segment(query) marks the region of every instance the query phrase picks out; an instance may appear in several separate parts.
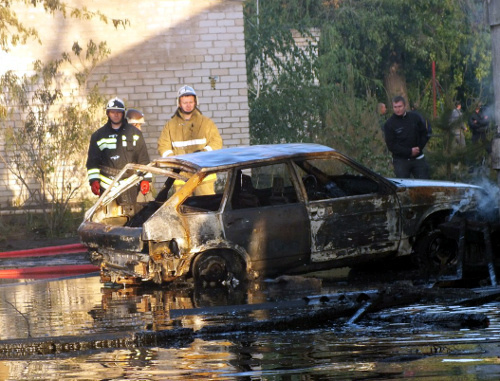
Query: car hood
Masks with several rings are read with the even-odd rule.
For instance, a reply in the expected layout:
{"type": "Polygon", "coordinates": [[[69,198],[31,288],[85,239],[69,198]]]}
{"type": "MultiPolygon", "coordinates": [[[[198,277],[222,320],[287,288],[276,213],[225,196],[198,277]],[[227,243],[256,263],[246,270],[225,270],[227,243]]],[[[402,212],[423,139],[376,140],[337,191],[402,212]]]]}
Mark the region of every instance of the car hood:
{"type": "Polygon", "coordinates": [[[498,221],[500,216],[498,210],[498,203],[493,195],[488,192],[484,187],[471,184],[457,182],[432,180],[406,179],[393,178],[389,179],[397,188],[397,192],[404,205],[413,205],[434,204],[434,207],[448,205],[451,210],[463,212],[475,210],[481,219],[491,221],[498,221]]]}
{"type": "Polygon", "coordinates": [[[398,187],[408,188],[423,187],[439,187],[462,188],[466,188],[483,189],[479,186],[465,183],[446,181],[436,180],[408,179],[396,178],[389,178],[388,180],[395,184],[398,187]]]}

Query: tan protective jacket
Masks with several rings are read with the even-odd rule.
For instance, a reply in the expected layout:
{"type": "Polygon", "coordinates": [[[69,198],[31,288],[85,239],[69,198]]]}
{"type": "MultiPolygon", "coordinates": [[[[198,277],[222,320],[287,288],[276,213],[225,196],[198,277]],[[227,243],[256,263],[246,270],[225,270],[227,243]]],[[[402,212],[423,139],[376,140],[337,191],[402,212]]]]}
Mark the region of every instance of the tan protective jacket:
{"type": "Polygon", "coordinates": [[[222,139],[214,122],[209,118],[204,116],[199,110],[195,109],[192,114],[190,120],[185,120],[178,108],[175,114],[165,125],[161,133],[158,143],[158,152],[161,157],[191,153],[199,151],[208,151],[222,149],[222,139]]]}

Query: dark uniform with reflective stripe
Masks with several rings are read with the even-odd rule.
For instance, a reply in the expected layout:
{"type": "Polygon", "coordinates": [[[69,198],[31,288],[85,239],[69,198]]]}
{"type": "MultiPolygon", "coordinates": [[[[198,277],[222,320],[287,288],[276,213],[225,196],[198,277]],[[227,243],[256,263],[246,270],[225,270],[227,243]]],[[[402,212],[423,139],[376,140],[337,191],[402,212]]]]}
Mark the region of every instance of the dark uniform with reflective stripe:
{"type": "Polygon", "coordinates": [[[90,183],[96,180],[100,180],[101,188],[107,189],[114,178],[125,165],[129,163],[146,164],[150,162],[148,151],[141,131],[124,120],[122,126],[118,129],[113,129],[109,120],[106,124],[91,135],[86,166],[90,183]]]}

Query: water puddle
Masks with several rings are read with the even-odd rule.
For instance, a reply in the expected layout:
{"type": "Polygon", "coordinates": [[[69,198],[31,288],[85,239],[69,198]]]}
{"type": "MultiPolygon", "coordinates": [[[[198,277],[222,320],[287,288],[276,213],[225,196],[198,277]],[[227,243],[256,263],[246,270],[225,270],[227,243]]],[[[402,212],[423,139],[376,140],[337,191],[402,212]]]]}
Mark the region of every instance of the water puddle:
{"type": "Polygon", "coordinates": [[[245,289],[217,291],[198,290],[190,285],[171,289],[153,288],[104,287],[96,274],[42,280],[25,279],[0,283],[0,341],[48,340],[60,337],[78,338],[83,342],[96,342],[103,338],[145,332],[192,330],[195,334],[184,340],[157,345],[106,347],[64,351],[43,355],[36,353],[16,357],[11,355],[0,359],[0,379],[34,379],[74,380],[117,379],[178,380],[193,379],[232,380],[348,380],[426,379],[433,380],[482,379],[498,379],[500,372],[500,303],[495,301],[475,307],[415,303],[403,308],[392,308],[383,311],[384,316],[407,316],[421,313],[452,314],[483,313],[489,318],[489,327],[477,329],[437,329],[425,323],[418,324],[379,318],[357,320],[356,324],[349,324],[343,319],[314,327],[292,329],[276,324],[274,329],[230,331],[217,334],[196,334],[209,327],[227,327],[231,325],[267,321],[294,314],[304,309],[304,296],[312,300],[346,290],[346,283],[330,283],[319,288],[312,284],[288,288],[275,283],[259,283],[245,289]]]}

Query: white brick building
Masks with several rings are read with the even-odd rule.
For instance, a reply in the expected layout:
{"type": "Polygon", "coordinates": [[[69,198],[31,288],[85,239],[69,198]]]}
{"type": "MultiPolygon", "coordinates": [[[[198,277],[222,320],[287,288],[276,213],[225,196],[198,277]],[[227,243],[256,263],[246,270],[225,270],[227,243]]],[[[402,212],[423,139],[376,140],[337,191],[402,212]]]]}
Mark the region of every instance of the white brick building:
{"type": "MultiPolygon", "coordinates": [[[[31,70],[33,61],[59,58],[62,52],[69,51],[76,40],[83,46],[90,38],[97,43],[105,40],[111,49],[111,56],[96,69],[95,75],[107,75],[107,82],[98,84],[102,93],[123,98],[127,107],[141,109],[145,114],[147,123],[143,130],[151,158],[157,158],[156,144],[163,125],[174,114],[177,89],[182,85],[187,84],[194,87],[198,94],[201,111],[214,120],[220,130],[225,146],[249,145],[248,107],[242,0],[155,0],[136,2],[87,0],[84,5],[90,10],[98,10],[111,18],[130,20],[130,26],[115,29],[112,23],[106,24],[98,20],[79,20],[48,15],[39,7],[35,8],[16,5],[15,11],[24,24],[36,28],[42,39],[42,45],[32,41],[25,45],[14,48],[9,52],[0,52],[0,76],[10,69],[21,75],[31,70]]],[[[4,164],[0,162],[0,208],[8,207],[18,195],[16,182],[6,169],[4,164]]],[[[4,151],[4,141],[0,140],[0,152],[4,151]]],[[[67,2],[81,6],[77,0],[71,0],[67,2]]]]}

